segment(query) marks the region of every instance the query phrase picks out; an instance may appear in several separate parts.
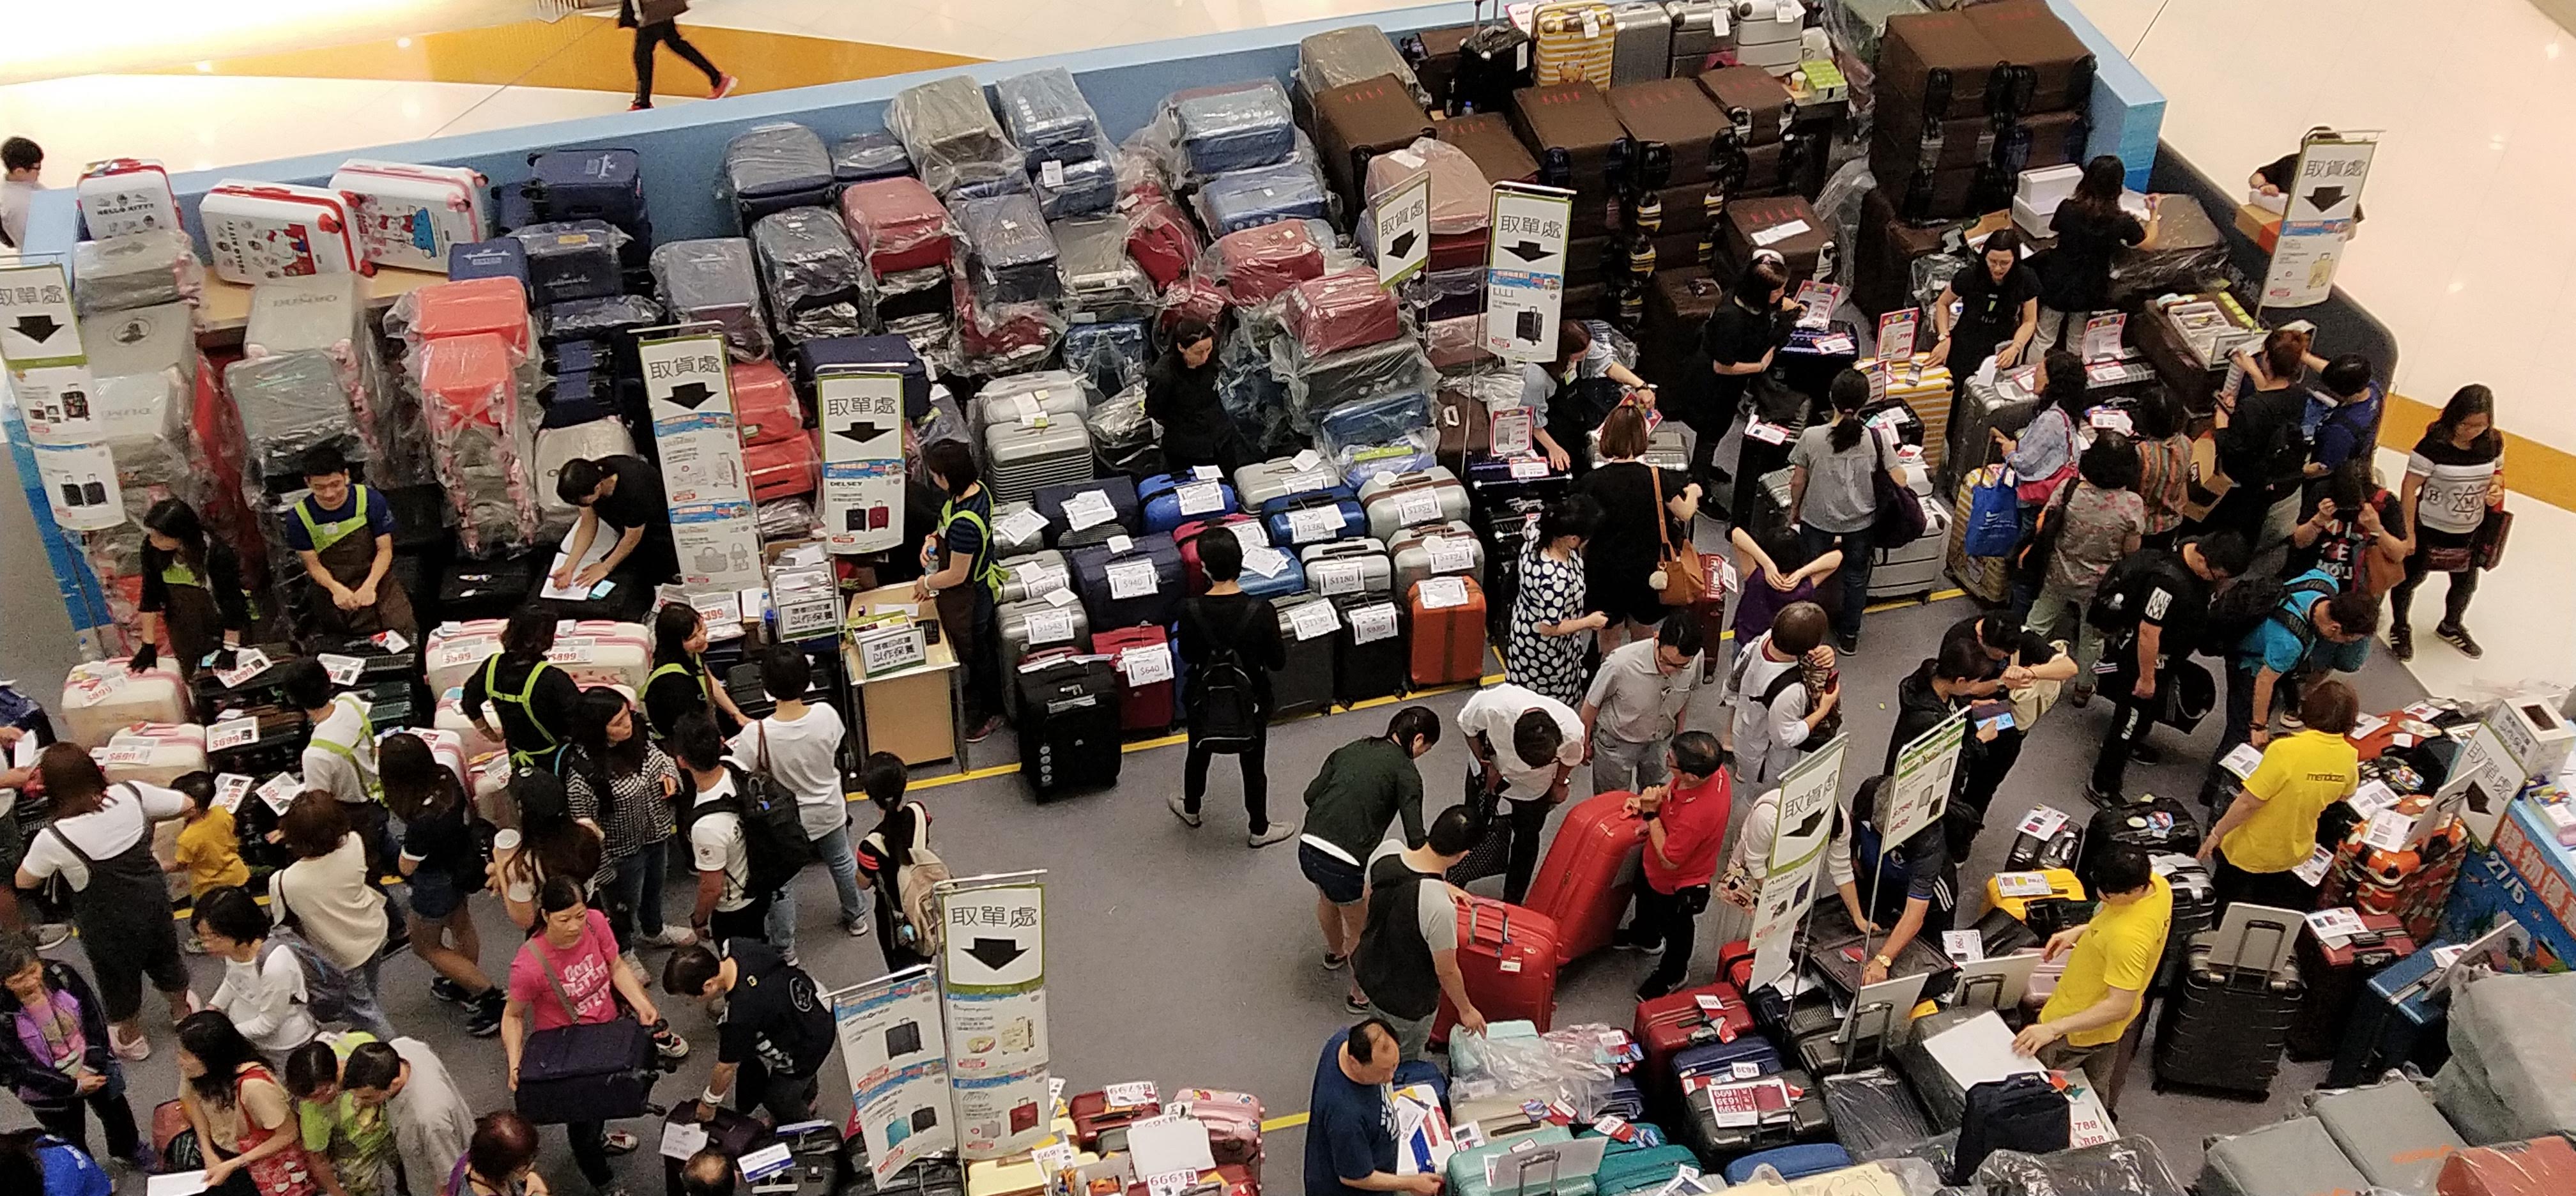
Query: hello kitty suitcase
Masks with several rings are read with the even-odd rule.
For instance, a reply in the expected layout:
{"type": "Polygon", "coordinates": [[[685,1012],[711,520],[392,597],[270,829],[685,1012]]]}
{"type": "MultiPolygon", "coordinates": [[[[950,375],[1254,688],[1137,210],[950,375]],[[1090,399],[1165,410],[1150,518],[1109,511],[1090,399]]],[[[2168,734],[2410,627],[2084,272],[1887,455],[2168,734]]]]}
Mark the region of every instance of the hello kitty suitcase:
{"type": "Polygon", "coordinates": [[[348,196],[364,259],[374,264],[444,273],[452,246],[481,241],[490,234],[484,206],[486,178],[468,168],[408,164],[350,158],[330,178],[329,187],[348,196]]]}
{"type": "Polygon", "coordinates": [[[76,187],[79,211],[90,241],[152,230],[182,230],[179,209],[165,169],[158,160],[121,158],[89,164],[76,187]]]}
{"type": "Polygon", "coordinates": [[[105,746],[116,732],[138,723],[178,724],[189,721],[187,691],[174,667],[160,667],[137,673],[129,672],[125,658],[75,665],[66,678],[62,699],[56,707],[62,737],[85,747],[105,746]]]}
{"type": "Polygon", "coordinates": [[[270,279],[337,273],[373,274],[374,265],[362,258],[345,198],[337,190],[241,180],[223,180],[205,194],[198,210],[216,275],[227,281],[247,284],[270,279]]]}

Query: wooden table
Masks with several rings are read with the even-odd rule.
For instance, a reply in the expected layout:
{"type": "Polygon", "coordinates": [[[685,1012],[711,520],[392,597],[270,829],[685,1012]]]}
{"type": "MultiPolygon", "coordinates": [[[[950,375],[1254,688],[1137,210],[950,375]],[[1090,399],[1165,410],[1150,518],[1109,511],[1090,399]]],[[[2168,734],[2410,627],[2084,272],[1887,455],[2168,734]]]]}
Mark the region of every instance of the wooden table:
{"type": "MultiPolygon", "coordinates": [[[[962,686],[963,673],[950,642],[943,636],[928,645],[922,664],[872,678],[863,676],[861,657],[855,642],[845,635],[841,646],[844,678],[851,691],[849,703],[861,753],[887,751],[911,766],[948,759],[964,772],[962,686]]],[[[855,594],[846,609],[853,618],[881,608],[898,606],[910,609],[919,620],[938,625],[933,603],[913,601],[910,582],[855,594]]]]}
{"type": "MultiPolygon", "coordinates": [[[[246,325],[252,286],[218,279],[209,272],[205,281],[201,313],[203,317],[203,338],[228,341],[235,338],[246,325]]],[[[427,286],[448,281],[445,274],[380,266],[369,279],[369,308],[371,312],[380,311],[400,296],[427,286]]]]}

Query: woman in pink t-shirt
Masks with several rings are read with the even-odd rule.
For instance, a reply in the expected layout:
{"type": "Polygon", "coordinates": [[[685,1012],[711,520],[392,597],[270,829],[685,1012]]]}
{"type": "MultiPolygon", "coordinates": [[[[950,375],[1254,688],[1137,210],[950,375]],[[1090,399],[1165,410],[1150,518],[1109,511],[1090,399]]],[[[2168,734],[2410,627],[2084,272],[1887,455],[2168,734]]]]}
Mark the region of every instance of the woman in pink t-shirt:
{"type": "MultiPolygon", "coordinates": [[[[524,1046],[529,1032],[611,1021],[621,1015],[619,997],[646,1026],[661,1021],[642,981],[620,956],[605,916],[587,905],[580,883],[570,876],[549,876],[540,892],[541,930],[527,941],[512,962],[500,1032],[508,1062],[509,1086],[517,1090],[524,1046]]],[[[627,1131],[607,1132],[601,1121],[573,1122],[566,1126],[577,1165],[596,1189],[607,1190],[614,1180],[607,1156],[634,1151],[639,1140],[627,1131]]]]}

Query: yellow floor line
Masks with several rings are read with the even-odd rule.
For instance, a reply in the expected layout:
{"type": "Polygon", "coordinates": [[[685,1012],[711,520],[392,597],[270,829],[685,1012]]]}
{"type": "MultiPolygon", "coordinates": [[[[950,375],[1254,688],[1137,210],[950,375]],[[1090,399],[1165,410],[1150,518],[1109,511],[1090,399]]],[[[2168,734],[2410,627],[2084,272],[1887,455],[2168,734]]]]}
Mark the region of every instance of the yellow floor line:
{"type": "Polygon", "coordinates": [[[1302,1112],[1284,1115],[1266,1120],[1261,1125],[1262,1131],[1266,1133],[1303,1126],[1309,1121],[1310,1113],[1302,1112]]]}

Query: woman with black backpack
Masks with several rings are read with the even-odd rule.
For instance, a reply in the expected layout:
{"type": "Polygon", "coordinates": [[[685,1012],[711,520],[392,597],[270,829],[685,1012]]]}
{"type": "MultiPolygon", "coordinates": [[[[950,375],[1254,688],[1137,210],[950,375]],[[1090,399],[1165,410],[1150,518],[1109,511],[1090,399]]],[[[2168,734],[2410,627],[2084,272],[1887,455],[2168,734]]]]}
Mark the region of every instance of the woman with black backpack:
{"type": "Polygon", "coordinates": [[[497,1033],[505,995],[479,964],[480,940],[468,899],[487,885],[487,827],[479,823],[461,781],[418,735],[405,732],[389,736],[377,746],[384,805],[404,822],[398,866],[409,884],[408,938],[411,951],[439,973],[430,990],[440,999],[472,1009],[468,1032],[479,1038],[497,1033]]]}
{"type": "Polygon", "coordinates": [[[1269,820],[1266,802],[1266,730],[1273,703],[1269,674],[1287,663],[1276,610],[1268,600],[1245,595],[1238,583],[1243,560],[1240,541],[1231,536],[1207,536],[1199,540],[1200,563],[1211,585],[1207,593],[1184,602],[1179,623],[1179,649],[1188,667],[1188,748],[1184,792],[1170,799],[1170,807],[1183,824],[1199,826],[1211,755],[1222,752],[1239,756],[1249,828],[1248,846],[1257,848],[1293,837],[1296,824],[1269,820]]]}

